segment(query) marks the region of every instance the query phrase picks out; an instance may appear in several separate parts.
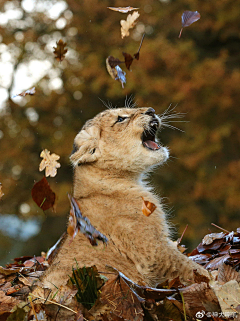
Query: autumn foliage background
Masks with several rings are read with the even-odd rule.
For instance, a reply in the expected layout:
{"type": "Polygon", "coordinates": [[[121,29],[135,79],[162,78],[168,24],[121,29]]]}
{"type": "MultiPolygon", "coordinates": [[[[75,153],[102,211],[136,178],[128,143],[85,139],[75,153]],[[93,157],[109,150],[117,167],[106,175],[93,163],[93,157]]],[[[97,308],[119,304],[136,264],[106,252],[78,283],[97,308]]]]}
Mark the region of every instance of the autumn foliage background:
{"type": "MultiPolygon", "coordinates": [[[[208,231],[211,221],[229,230],[235,230],[239,225],[240,197],[240,110],[238,104],[240,100],[240,41],[239,32],[240,28],[239,11],[234,0],[211,1],[181,0],[174,1],[142,0],[136,1],[80,0],[56,1],[18,0],[12,1],[0,1],[0,53],[0,67],[11,63],[8,74],[0,71],[0,91],[2,98],[7,94],[0,111],[0,180],[5,195],[0,202],[0,214],[18,214],[24,218],[40,216],[44,222],[47,214],[47,224],[43,223],[41,234],[28,242],[22,252],[16,254],[39,254],[41,250],[47,250],[63,231],[69,208],[67,193],[72,191],[72,169],[69,162],[74,137],[86,120],[106,108],[99,99],[111,102],[113,106],[124,106],[126,96],[132,95],[139,106],[152,106],[159,115],[171,104],[177,106],[177,112],[186,113],[185,123],[175,123],[184,133],[165,128],[160,134],[160,140],[170,148],[171,157],[167,164],[156,170],[150,179],[171,213],[171,220],[180,232],[190,224],[182,242],[193,248],[208,231]],[[45,215],[31,199],[31,189],[34,183],[42,178],[43,174],[38,171],[41,151],[45,148],[59,155],[61,166],[56,177],[47,179],[58,198],[56,213],[48,211],[45,215]],[[105,61],[109,54],[122,60],[122,50],[132,54],[137,51],[143,32],[147,33],[140,54],[140,60],[133,63],[130,73],[125,67],[127,82],[124,89],[107,74],[105,61]],[[107,6],[128,6],[139,7],[139,22],[127,38],[121,39],[119,21],[128,15],[110,11],[107,6]],[[184,30],[179,40],[178,35],[181,28],[181,15],[184,10],[200,11],[201,19],[184,30]],[[60,38],[67,43],[66,59],[60,63],[54,59],[53,47],[60,38]],[[36,86],[36,95],[13,99],[16,85],[23,90],[36,86]],[[32,83],[24,84],[15,75],[21,69],[33,77],[32,83]],[[66,5],[58,17],[49,14],[51,8],[60,4],[66,5]],[[1,19],[10,10],[17,10],[16,18],[7,20],[1,19]],[[21,213],[21,203],[30,205],[28,213],[21,213]],[[36,62],[46,62],[40,73],[36,67],[36,62]]],[[[0,232],[0,241],[6,251],[10,251],[11,245],[0,232]]]]}

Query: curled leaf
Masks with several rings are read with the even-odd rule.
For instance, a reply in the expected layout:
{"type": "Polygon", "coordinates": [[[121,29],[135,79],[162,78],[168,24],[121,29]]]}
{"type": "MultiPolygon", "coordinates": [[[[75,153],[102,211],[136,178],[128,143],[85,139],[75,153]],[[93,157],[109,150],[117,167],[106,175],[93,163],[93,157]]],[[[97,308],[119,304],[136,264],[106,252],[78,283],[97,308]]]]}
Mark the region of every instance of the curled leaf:
{"type": "Polygon", "coordinates": [[[213,243],[213,241],[217,239],[221,239],[227,234],[225,233],[222,232],[218,233],[214,233],[208,234],[203,238],[202,243],[204,245],[208,245],[212,243],[213,243]]]}
{"type": "Polygon", "coordinates": [[[126,83],[126,79],[125,77],[126,73],[122,71],[118,64],[121,63],[123,63],[117,58],[112,57],[114,56],[109,56],[106,60],[106,66],[109,73],[111,77],[115,80],[119,80],[122,84],[122,88],[123,87],[125,86],[123,84],[126,83]]]}
{"type": "Polygon", "coordinates": [[[71,205],[68,228],[67,229],[68,234],[73,238],[77,235],[78,231],[82,233],[89,239],[90,243],[94,246],[98,245],[97,240],[104,242],[102,243],[107,243],[108,239],[101,233],[94,228],[87,217],[83,217],[78,203],[72,196],[68,195],[69,200],[71,205]]]}
{"type": "Polygon", "coordinates": [[[53,47],[56,60],[61,62],[65,57],[66,52],[67,54],[68,49],[65,49],[66,43],[65,44],[61,38],[58,42],[56,42],[57,47],[53,47]]]}
{"type": "Polygon", "coordinates": [[[184,11],[184,13],[182,15],[182,27],[179,34],[179,39],[181,36],[183,28],[189,26],[193,23],[200,19],[200,17],[201,17],[199,12],[197,11],[184,11]]]}
{"type": "Polygon", "coordinates": [[[22,96],[25,97],[27,95],[34,95],[36,92],[35,87],[32,87],[32,88],[22,92],[23,93],[18,94],[13,96],[12,98],[14,98],[18,96],[22,96]]]}
{"type": "Polygon", "coordinates": [[[115,11],[121,12],[122,13],[126,13],[134,10],[138,10],[140,8],[134,8],[129,6],[127,7],[108,7],[108,9],[115,11]]]}
{"type": "Polygon", "coordinates": [[[149,216],[153,213],[156,208],[156,205],[148,201],[145,201],[143,197],[142,196],[143,201],[142,206],[142,211],[144,215],[148,217],[149,216]]]}
{"type": "MultiPolygon", "coordinates": [[[[115,68],[115,66],[120,65],[118,64],[123,63],[123,61],[121,61],[117,58],[112,57],[114,56],[109,56],[106,61],[107,65],[111,68],[115,68]]],[[[114,77],[113,77],[114,79],[116,78],[114,77]]]]}
{"type": "Polygon", "coordinates": [[[136,11],[131,14],[128,15],[126,20],[122,20],[120,21],[121,27],[121,37],[123,38],[129,36],[129,29],[133,28],[135,26],[136,22],[136,21],[140,15],[140,14],[136,11]]]}
{"type": "Polygon", "coordinates": [[[117,65],[115,68],[117,72],[117,78],[116,76],[115,80],[119,80],[121,82],[122,86],[123,89],[124,87],[124,83],[126,83],[126,76],[125,78],[126,73],[117,65]]]}
{"type": "Polygon", "coordinates": [[[54,208],[56,198],[56,194],[52,191],[48,182],[45,176],[40,180],[41,181],[35,183],[33,187],[31,192],[32,198],[37,205],[44,211],[52,207],[54,208]]]}
{"type": "Polygon", "coordinates": [[[46,177],[50,176],[51,177],[55,177],[57,173],[57,168],[60,168],[61,164],[56,161],[61,157],[58,155],[54,154],[54,153],[50,155],[50,151],[49,151],[46,149],[44,149],[39,156],[43,158],[39,166],[39,171],[41,171],[45,169],[45,173],[46,177]]]}

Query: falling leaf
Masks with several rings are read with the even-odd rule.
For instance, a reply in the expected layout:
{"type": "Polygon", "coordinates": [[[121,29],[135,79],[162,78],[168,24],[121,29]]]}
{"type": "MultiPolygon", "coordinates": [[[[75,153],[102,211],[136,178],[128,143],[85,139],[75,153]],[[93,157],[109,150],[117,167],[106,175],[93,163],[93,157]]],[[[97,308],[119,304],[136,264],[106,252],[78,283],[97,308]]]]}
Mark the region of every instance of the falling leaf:
{"type": "Polygon", "coordinates": [[[136,22],[136,21],[140,15],[137,11],[136,11],[131,14],[128,15],[126,20],[122,20],[120,21],[121,27],[121,37],[123,38],[129,36],[129,29],[133,28],[135,26],[136,22]]]}
{"type": "Polygon", "coordinates": [[[108,239],[101,233],[94,228],[87,217],[83,217],[78,203],[72,196],[68,195],[68,197],[70,201],[71,207],[69,219],[69,222],[67,230],[68,233],[73,239],[77,234],[79,230],[82,233],[89,239],[90,243],[94,246],[98,245],[97,240],[104,242],[102,243],[107,243],[108,239]]]}
{"type": "Polygon", "coordinates": [[[145,201],[143,197],[142,196],[143,201],[142,206],[142,211],[144,215],[148,217],[149,216],[153,213],[156,208],[156,205],[148,201],[145,201]]]}
{"type": "Polygon", "coordinates": [[[40,180],[41,181],[35,183],[33,187],[31,192],[32,198],[37,205],[44,211],[52,207],[54,208],[56,198],[56,194],[52,191],[48,182],[45,176],[40,180]]]}
{"type": "Polygon", "coordinates": [[[0,182],[0,201],[1,199],[4,195],[3,191],[2,190],[2,184],[0,182]]]}
{"type": "Polygon", "coordinates": [[[140,44],[139,48],[136,54],[133,55],[133,58],[130,54],[123,52],[122,53],[125,59],[125,64],[127,69],[130,70],[130,67],[134,59],[139,60],[140,49],[141,49],[142,44],[145,34],[143,34],[140,44]]]}
{"type": "MultiPolygon", "coordinates": [[[[118,64],[123,63],[123,61],[121,61],[117,58],[112,57],[114,56],[109,56],[107,59],[107,61],[109,65],[111,68],[115,68],[115,66],[120,65],[118,64]]],[[[115,78],[114,76],[113,78],[115,78]]]]}
{"type": "Polygon", "coordinates": [[[56,41],[57,47],[53,47],[56,60],[61,62],[65,57],[66,52],[67,54],[68,49],[65,49],[66,43],[65,44],[61,38],[57,43],[56,41]]]}
{"type": "Polygon", "coordinates": [[[18,94],[13,96],[12,98],[14,98],[18,96],[22,96],[25,97],[27,95],[34,95],[36,92],[35,87],[32,87],[32,88],[22,92],[23,93],[18,94]]]}
{"type": "Polygon", "coordinates": [[[145,38],[145,33],[144,33],[141,40],[139,47],[139,48],[136,54],[134,54],[134,58],[137,60],[139,60],[139,56],[141,47],[143,42],[144,36],[145,38]]]}
{"type": "Polygon", "coordinates": [[[118,59],[119,58],[114,58],[113,56],[109,56],[106,60],[106,66],[109,73],[111,77],[115,80],[119,80],[121,82],[123,89],[124,87],[124,85],[122,84],[126,83],[126,79],[125,77],[126,73],[122,71],[118,64],[123,62],[118,59]]]}
{"type": "Polygon", "coordinates": [[[197,11],[185,11],[182,15],[182,27],[179,34],[179,39],[181,36],[183,28],[189,26],[193,23],[200,19],[200,17],[201,17],[199,12],[197,11]]]}
{"type": "Polygon", "coordinates": [[[44,149],[39,156],[43,158],[39,166],[39,171],[41,171],[45,169],[46,167],[45,173],[46,177],[50,176],[51,177],[55,177],[57,173],[57,168],[60,168],[61,164],[56,161],[61,157],[55,154],[54,153],[50,155],[50,151],[49,151],[46,149],[44,149]]]}
{"type": "Polygon", "coordinates": [[[125,64],[127,69],[130,70],[130,67],[134,59],[130,54],[123,52],[122,53],[125,59],[125,64]]]}
{"type": "Polygon", "coordinates": [[[134,10],[138,10],[140,8],[134,8],[129,6],[127,7],[106,7],[111,10],[116,11],[123,13],[126,13],[134,10]]]}
{"type": "Polygon", "coordinates": [[[122,86],[123,89],[124,87],[124,83],[126,83],[126,76],[125,78],[126,73],[117,65],[116,67],[115,65],[115,68],[117,72],[117,78],[116,76],[115,80],[119,80],[121,82],[122,86]]]}

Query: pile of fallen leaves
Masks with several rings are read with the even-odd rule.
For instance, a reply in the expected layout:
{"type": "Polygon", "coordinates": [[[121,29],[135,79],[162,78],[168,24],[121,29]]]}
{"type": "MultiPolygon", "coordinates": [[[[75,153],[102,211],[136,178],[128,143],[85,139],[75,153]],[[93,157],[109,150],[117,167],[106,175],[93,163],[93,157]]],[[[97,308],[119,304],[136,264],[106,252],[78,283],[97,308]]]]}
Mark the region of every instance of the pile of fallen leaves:
{"type": "MultiPolygon", "coordinates": [[[[0,268],[0,321],[29,320],[47,321],[54,320],[64,321],[100,320],[106,321],[117,320],[133,320],[137,321],[152,320],[172,320],[176,321],[185,320],[207,320],[211,321],[232,320],[239,320],[240,306],[240,275],[239,271],[240,263],[240,228],[235,232],[212,233],[205,236],[200,244],[188,255],[191,259],[201,264],[210,271],[211,280],[194,271],[194,283],[188,286],[181,283],[179,277],[172,280],[167,280],[155,288],[139,285],[135,283],[113,267],[106,267],[107,272],[98,272],[96,266],[79,268],[77,261],[67,284],[53,291],[42,286],[40,277],[51,263],[61,247],[65,234],[60,239],[52,249],[38,257],[26,257],[15,258],[13,263],[0,268]]],[[[81,214],[79,204],[73,197],[69,196],[71,207],[67,232],[73,239],[79,231],[84,234],[93,246],[97,246],[99,241],[107,243],[107,238],[93,227],[88,219],[81,214]]],[[[153,204],[143,200],[143,211],[154,211],[153,204]]],[[[178,249],[183,251],[178,241],[178,249]]]]}

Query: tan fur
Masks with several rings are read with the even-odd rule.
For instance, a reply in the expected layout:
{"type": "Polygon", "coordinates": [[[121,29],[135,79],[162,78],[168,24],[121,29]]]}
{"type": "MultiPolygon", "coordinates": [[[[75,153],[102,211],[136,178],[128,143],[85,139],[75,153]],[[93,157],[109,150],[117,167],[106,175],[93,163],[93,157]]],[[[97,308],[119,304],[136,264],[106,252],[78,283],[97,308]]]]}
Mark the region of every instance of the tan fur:
{"type": "Polygon", "coordinates": [[[149,108],[120,108],[107,110],[99,114],[93,119],[88,121],[76,137],[74,142],[75,150],[71,157],[71,161],[74,167],[74,197],[78,200],[83,215],[88,217],[93,225],[110,240],[106,247],[101,244],[96,247],[92,247],[84,235],[78,234],[71,244],[69,235],[66,239],[59,253],[45,275],[43,280],[46,286],[50,287],[52,283],[58,286],[66,282],[77,259],[79,266],[89,266],[96,264],[99,271],[106,271],[105,264],[116,268],[134,281],[153,286],[167,278],[173,278],[179,275],[184,282],[193,281],[193,269],[197,269],[200,274],[208,275],[207,271],[179,252],[169,237],[169,232],[162,206],[159,199],[141,182],[141,176],[153,166],[161,164],[168,159],[168,148],[162,147],[157,150],[150,150],[143,146],[141,138],[143,131],[147,129],[153,116],[147,113],[149,108]],[[142,214],[142,197],[156,205],[156,209],[148,218],[142,214]],[[117,122],[118,116],[129,117],[122,122],[117,122]]]}

